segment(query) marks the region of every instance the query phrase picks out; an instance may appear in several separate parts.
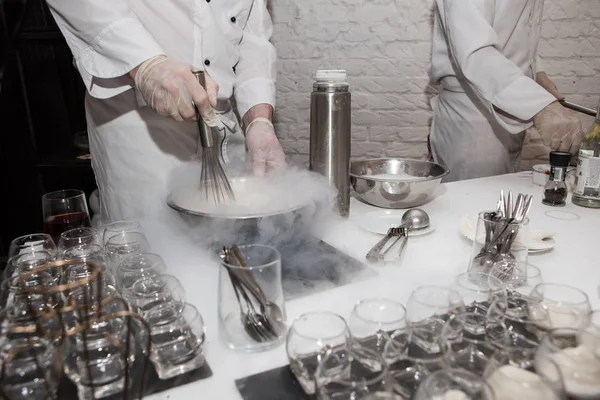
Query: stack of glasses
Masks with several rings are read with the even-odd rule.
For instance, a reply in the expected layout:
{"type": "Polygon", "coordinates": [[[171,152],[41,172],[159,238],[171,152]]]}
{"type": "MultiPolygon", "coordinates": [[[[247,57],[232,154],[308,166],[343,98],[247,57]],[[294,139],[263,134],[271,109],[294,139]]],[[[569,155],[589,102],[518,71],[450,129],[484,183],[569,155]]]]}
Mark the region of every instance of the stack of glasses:
{"type": "Polygon", "coordinates": [[[63,388],[60,384],[64,374],[76,385],[79,398],[101,398],[117,394],[142,397],[150,362],[162,380],[202,367],[204,363],[202,348],[205,335],[202,317],[194,306],[185,302],[185,294],[178,279],[166,274],[165,264],[159,255],[153,254],[139,224],[133,220],[107,224],[102,233],[90,227],[78,227],[62,232],[57,244],[48,234],[31,234],[13,240],[9,249],[9,259],[0,289],[0,398],[49,399],[60,398],[63,388]]]}
{"type": "Polygon", "coordinates": [[[462,273],[450,286],[421,286],[412,292],[406,306],[392,299],[373,298],[363,300],[356,304],[349,319],[331,312],[314,312],[303,314],[292,322],[287,338],[287,352],[291,370],[306,393],[321,399],[487,399],[504,400],[520,398],[533,399],[600,398],[600,311],[592,312],[587,295],[574,287],[543,282],[541,271],[529,264],[524,276],[503,281],[494,276],[499,271],[462,273]]]}

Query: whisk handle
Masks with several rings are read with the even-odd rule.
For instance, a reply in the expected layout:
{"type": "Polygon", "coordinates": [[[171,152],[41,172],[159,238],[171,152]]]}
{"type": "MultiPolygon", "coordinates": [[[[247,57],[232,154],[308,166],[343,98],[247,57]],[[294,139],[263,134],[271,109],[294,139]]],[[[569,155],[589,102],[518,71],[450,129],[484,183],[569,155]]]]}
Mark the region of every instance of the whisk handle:
{"type": "MultiPolygon", "coordinates": [[[[209,147],[213,147],[215,142],[212,132],[211,128],[207,126],[201,116],[197,120],[198,125],[201,144],[205,148],[209,147]]],[[[206,85],[205,80],[204,71],[193,71],[193,75],[194,74],[199,84],[206,90],[206,85]]]]}

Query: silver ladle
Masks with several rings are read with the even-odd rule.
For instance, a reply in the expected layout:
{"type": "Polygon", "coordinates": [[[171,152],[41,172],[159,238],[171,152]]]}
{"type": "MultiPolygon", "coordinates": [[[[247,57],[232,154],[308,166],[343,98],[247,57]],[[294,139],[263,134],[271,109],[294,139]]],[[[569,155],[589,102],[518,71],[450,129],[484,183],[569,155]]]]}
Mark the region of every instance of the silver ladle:
{"type": "Polygon", "coordinates": [[[399,254],[401,253],[407,241],[409,231],[416,231],[425,229],[430,226],[430,219],[428,214],[424,210],[417,208],[408,210],[404,213],[401,219],[401,225],[392,229],[399,230],[399,234],[391,235],[388,230],[388,235],[379,242],[371,249],[367,255],[367,260],[373,262],[383,260],[386,254],[401,240],[399,254]],[[382,253],[381,251],[392,237],[396,237],[393,243],[382,253]]]}

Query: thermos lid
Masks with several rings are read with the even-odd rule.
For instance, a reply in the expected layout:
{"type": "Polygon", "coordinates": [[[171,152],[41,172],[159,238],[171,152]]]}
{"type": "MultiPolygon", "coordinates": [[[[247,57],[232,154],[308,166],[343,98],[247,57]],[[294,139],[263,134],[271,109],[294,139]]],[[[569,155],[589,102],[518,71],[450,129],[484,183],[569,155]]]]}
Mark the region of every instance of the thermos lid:
{"type": "Polygon", "coordinates": [[[552,152],[551,152],[549,157],[550,163],[552,166],[559,167],[568,167],[571,158],[571,154],[568,152],[564,152],[554,151],[552,152]]]}
{"type": "Polygon", "coordinates": [[[347,77],[346,70],[318,70],[316,73],[316,80],[322,82],[345,82],[347,77]]]}

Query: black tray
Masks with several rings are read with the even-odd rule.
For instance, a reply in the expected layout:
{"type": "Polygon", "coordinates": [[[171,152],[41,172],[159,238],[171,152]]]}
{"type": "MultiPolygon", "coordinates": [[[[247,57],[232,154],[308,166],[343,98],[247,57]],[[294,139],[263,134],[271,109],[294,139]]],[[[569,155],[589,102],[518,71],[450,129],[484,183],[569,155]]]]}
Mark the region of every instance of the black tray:
{"type": "MultiPolygon", "coordinates": [[[[200,380],[211,377],[213,373],[206,360],[204,364],[201,368],[167,379],[161,381],[154,367],[150,362],[148,365],[147,377],[145,381],[143,396],[147,396],[191,383],[200,380]]],[[[62,399],[74,400],[79,399],[76,385],[64,374],[59,386],[57,399],[62,399]]],[[[140,382],[142,375],[142,371],[134,368],[131,385],[135,389],[129,392],[129,398],[137,398],[139,392],[140,382]]],[[[121,394],[117,394],[112,396],[104,397],[105,400],[120,400],[125,397],[121,394]]]]}
{"type": "MultiPolygon", "coordinates": [[[[281,367],[269,370],[242,378],[235,381],[236,387],[244,400],[313,400],[317,397],[306,394],[291,371],[289,364],[281,367]]],[[[512,321],[511,324],[511,329],[527,337],[539,339],[544,332],[541,330],[532,331],[527,326],[512,321]]],[[[419,347],[413,344],[408,349],[409,354],[413,357],[425,356],[427,354],[419,347]]],[[[407,361],[403,360],[398,362],[395,366],[403,366],[408,367],[407,361]]],[[[366,340],[377,340],[374,337],[366,340]]],[[[489,304],[481,304],[486,307],[489,304]]]]}

